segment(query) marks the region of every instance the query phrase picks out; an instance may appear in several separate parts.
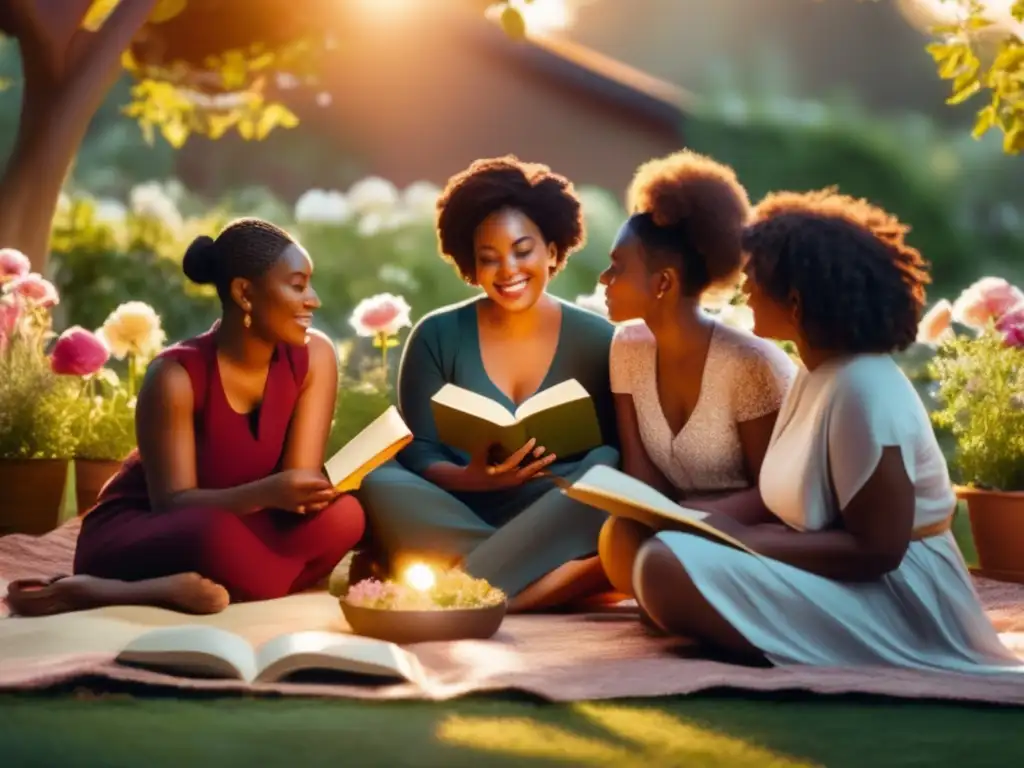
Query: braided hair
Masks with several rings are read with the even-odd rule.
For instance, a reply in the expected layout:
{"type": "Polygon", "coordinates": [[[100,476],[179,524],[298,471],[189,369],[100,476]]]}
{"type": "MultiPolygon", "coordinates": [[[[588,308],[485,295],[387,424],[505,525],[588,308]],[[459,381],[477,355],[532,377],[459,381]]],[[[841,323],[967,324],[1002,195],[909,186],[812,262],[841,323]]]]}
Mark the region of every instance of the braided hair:
{"type": "Polygon", "coordinates": [[[204,285],[214,285],[223,305],[230,301],[230,285],[235,278],[257,279],[268,271],[287,248],[296,242],[287,232],[273,224],[258,218],[243,218],[234,221],[225,227],[215,239],[203,234],[196,237],[186,251],[182,265],[185,275],[194,283],[204,285]]]}

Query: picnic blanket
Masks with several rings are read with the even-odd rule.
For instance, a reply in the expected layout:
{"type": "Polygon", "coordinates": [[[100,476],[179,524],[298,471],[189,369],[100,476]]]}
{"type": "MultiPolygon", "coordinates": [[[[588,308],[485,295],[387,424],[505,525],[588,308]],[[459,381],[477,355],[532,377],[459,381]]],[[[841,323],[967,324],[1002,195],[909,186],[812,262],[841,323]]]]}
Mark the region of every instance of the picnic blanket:
{"type": "MultiPolygon", "coordinates": [[[[1024,705],[1024,675],[974,676],[880,668],[745,667],[701,657],[699,648],[684,640],[653,636],[640,625],[628,604],[596,613],[508,617],[494,639],[408,645],[419,658],[428,678],[424,684],[286,683],[248,685],[237,681],[184,678],[115,664],[119,645],[155,626],[199,622],[234,631],[256,645],[280,634],[306,629],[350,632],[335,598],[321,591],[257,603],[233,605],[215,616],[194,617],[154,608],[119,606],[48,617],[0,619],[0,690],[42,689],[75,681],[121,681],[165,688],[351,698],[443,700],[478,692],[517,690],[555,701],[569,701],[676,695],[715,689],[762,691],[803,691],[824,694],[860,694],[1024,705]]],[[[13,536],[0,538],[0,592],[6,592],[6,579],[68,572],[79,522],[73,520],[45,537],[13,536]]],[[[989,615],[1007,642],[1024,657],[1024,587],[978,579],[978,589],[989,615]]]]}

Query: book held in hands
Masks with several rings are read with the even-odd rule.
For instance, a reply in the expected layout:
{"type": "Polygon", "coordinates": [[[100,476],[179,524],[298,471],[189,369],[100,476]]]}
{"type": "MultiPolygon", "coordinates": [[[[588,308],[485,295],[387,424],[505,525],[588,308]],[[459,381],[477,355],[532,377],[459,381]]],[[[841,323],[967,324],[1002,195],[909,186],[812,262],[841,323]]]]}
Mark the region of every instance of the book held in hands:
{"type": "Polygon", "coordinates": [[[198,624],[163,627],[146,632],[130,641],[115,658],[118,663],[180,676],[239,680],[251,683],[275,683],[301,672],[342,673],[366,677],[368,681],[379,680],[407,681],[417,684],[425,683],[424,673],[416,656],[389,642],[359,636],[323,631],[302,631],[278,636],[255,648],[238,634],[220,628],[198,624]]]}
{"type": "Polygon", "coordinates": [[[325,464],[325,470],[328,478],[338,491],[346,492],[358,489],[364,477],[379,466],[394,458],[414,437],[395,406],[391,406],[334,454],[325,464]]]}
{"type": "Polygon", "coordinates": [[[570,379],[533,395],[511,412],[493,399],[451,384],[446,384],[433,396],[431,404],[439,439],[446,444],[471,454],[490,446],[497,446],[497,460],[503,460],[521,448],[532,438],[549,452],[560,458],[574,456],[600,446],[603,440],[594,402],[585,388],[576,379],[570,379]]]}
{"type": "Polygon", "coordinates": [[[704,522],[709,513],[685,507],[673,501],[647,484],[615,468],[599,465],[590,469],[574,482],[560,481],[563,493],[576,500],[604,511],[613,516],[635,520],[657,531],[672,530],[697,534],[721,543],[752,553],[748,547],[729,535],[704,522]]]}

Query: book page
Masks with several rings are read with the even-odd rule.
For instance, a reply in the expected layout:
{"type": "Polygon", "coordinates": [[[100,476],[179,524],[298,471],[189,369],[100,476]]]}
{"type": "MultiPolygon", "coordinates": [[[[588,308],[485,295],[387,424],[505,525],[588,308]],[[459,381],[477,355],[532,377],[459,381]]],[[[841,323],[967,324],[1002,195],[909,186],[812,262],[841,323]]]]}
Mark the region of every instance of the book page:
{"type": "Polygon", "coordinates": [[[577,481],[565,487],[563,492],[570,497],[616,516],[636,520],[656,530],[689,530],[699,532],[719,542],[753,553],[747,546],[725,533],[704,522],[710,513],[682,507],[646,484],[618,470],[605,466],[597,466],[588,471],[577,481]]]}
{"type": "Polygon", "coordinates": [[[433,402],[448,408],[466,413],[499,426],[509,426],[515,423],[516,418],[498,403],[491,399],[479,394],[452,384],[445,384],[432,398],[433,402]]]}
{"type": "Polygon", "coordinates": [[[295,672],[314,669],[333,670],[408,681],[419,684],[424,677],[417,657],[396,645],[385,641],[354,635],[321,631],[308,631],[288,634],[272,639],[259,648],[256,655],[256,662],[259,672],[256,679],[263,682],[277,681],[295,672]]]}
{"type": "Polygon", "coordinates": [[[411,432],[395,406],[391,406],[331,457],[324,466],[330,481],[338,490],[348,490],[349,480],[358,475],[352,488],[358,487],[361,476],[387,461],[399,452],[412,438],[411,432]]]}
{"type": "Polygon", "coordinates": [[[256,677],[257,669],[255,654],[249,643],[234,633],[215,627],[199,625],[182,625],[154,629],[139,636],[127,644],[116,659],[118,663],[129,664],[186,675],[239,679],[251,682],[256,677]]]}
{"type": "Polygon", "coordinates": [[[601,464],[589,470],[571,486],[575,489],[592,492],[633,506],[637,506],[671,520],[702,520],[709,514],[701,511],[684,508],[649,485],[623,472],[601,464]]]}
{"type": "Polygon", "coordinates": [[[523,420],[531,415],[572,401],[589,398],[590,396],[586,389],[575,379],[570,379],[553,386],[532,396],[520,405],[515,414],[516,420],[523,420]]]}

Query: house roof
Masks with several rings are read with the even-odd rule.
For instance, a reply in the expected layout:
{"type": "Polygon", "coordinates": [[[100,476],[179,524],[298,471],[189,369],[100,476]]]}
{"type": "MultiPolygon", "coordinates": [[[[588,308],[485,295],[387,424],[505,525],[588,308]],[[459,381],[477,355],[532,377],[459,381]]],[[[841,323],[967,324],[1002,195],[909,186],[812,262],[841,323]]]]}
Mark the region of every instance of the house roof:
{"type": "Polygon", "coordinates": [[[644,114],[654,119],[677,125],[694,103],[696,98],[684,89],[561,36],[551,35],[531,35],[525,42],[510,39],[496,23],[482,23],[478,17],[464,23],[464,33],[488,52],[508,57],[521,64],[591,93],[601,99],[616,103],[626,109],[644,114]]]}

